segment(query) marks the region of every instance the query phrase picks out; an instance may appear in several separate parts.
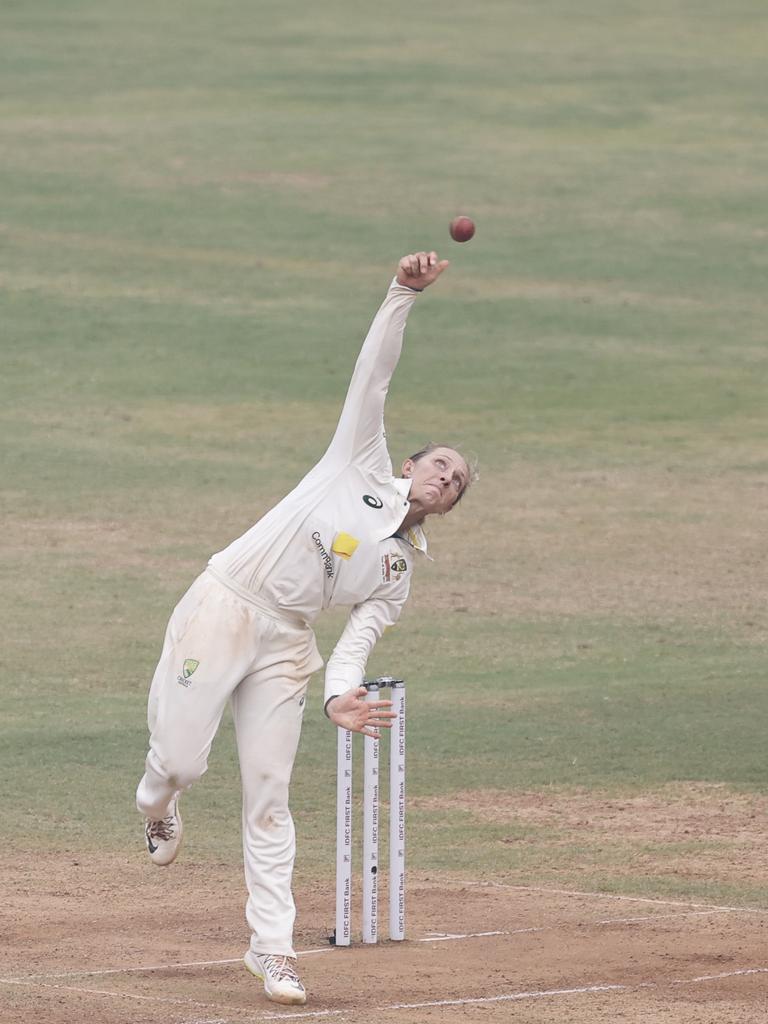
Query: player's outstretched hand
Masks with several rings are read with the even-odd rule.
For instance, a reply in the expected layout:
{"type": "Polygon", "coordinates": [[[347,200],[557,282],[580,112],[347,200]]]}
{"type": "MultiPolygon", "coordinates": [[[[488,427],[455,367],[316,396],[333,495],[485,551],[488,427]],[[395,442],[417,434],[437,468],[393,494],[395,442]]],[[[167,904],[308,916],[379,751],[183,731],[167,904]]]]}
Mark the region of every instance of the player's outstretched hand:
{"type": "Polygon", "coordinates": [[[367,701],[367,691],[363,686],[346,692],[330,700],[327,705],[327,714],[331,721],[340,728],[355,731],[374,738],[380,737],[379,728],[391,728],[393,719],[397,717],[396,713],[385,709],[392,708],[392,701],[386,700],[367,701]]]}
{"type": "Polygon", "coordinates": [[[414,289],[422,290],[432,284],[449,265],[449,260],[439,260],[436,252],[432,251],[406,255],[399,261],[396,278],[398,283],[414,289]]]}

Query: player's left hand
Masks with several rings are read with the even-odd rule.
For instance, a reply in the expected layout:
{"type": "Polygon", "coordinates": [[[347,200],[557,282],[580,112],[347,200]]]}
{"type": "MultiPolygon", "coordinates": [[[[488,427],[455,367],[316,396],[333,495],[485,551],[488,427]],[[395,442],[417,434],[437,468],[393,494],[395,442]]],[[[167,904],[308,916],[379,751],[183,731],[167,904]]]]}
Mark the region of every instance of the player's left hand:
{"type": "Polygon", "coordinates": [[[399,262],[396,277],[398,283],[414,289],[422,290],[434,282],[449,265],[449,260],[439,260],[436,251],[420,252],[403,256],[399,262]]]}
{"type": "Polygon", "coordinates": [[[326,707],[327,714],[331,721],[340,728],[349,730],[378,739],[380,735],[378,728],[392,728],[392,719],[396,718],[398,714],[387,709],[392,707],[392,700],[366,700],[368,692],[364,687],[351,689],[340,695],[329,700],[326,707]]]}

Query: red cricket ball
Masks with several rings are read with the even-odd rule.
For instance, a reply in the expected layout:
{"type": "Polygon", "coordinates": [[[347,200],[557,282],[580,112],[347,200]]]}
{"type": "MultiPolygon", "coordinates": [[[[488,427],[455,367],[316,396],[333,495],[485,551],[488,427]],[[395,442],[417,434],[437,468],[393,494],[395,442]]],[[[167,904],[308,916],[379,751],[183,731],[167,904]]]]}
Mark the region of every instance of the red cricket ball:
{"type": "Polygon", "coordinates": [[[449,227],[449,231],[452,239],[458,242],[465,242],[470,240],[473,236],[475,232],[475,225],[472,219],[467,216],[458,216],[452,220],[449,227]]]}

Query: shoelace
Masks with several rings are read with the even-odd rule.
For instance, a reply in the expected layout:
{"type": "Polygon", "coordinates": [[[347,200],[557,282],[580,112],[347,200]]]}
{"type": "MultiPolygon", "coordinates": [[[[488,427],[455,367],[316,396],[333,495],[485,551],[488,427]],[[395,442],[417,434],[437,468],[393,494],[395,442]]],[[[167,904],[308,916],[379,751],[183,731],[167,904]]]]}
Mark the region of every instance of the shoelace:
{"type": "Polygon", "coordinates": [[[302,986],[300,980],[294,966],[294,961],[289,957],[282,955],[262,955],[260,958],[263,962],[270,975],[278,981],[288,981],[297,985],[302,986]]]}
{"type": "Polygon", "coordinates": [[[150,839],[158,839],[164,841],[169,841],[175,837],[174,824],[175,820],[173,816],[168,816],[162,819],[147,821],[147,834],[150,839]]]}

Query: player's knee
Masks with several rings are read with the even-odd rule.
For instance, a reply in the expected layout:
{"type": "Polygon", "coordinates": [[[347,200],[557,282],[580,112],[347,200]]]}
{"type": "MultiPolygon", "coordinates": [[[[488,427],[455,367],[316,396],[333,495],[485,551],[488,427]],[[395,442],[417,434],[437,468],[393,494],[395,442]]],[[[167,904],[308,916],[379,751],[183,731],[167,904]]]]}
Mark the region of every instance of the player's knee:
{"type": "Polygon", "coordinates": [[[203,759],[192,759],[183,756],[170,758],[165,761],[164,768],[166,777],[176,790],[186,790],[196,782],[205,772],[207,768],[207,761],[203,759]]]}
{"type": "Polygon", "coordinates": [[[252,815],[257,818],[281,818],[288,814],[289,792],[289,778],[280,773],[268,771],[262,771],[255,777],[243,778],[243,792],[246,806],[250,809],[252,815]]]}
{"type": "Polygon", "coordinates": [[[262,771],[257,778],[253,780],[253,791],[259,794],[262,801],[287,806],[288,800],[290,777],[290,770],[262,771]]]}

